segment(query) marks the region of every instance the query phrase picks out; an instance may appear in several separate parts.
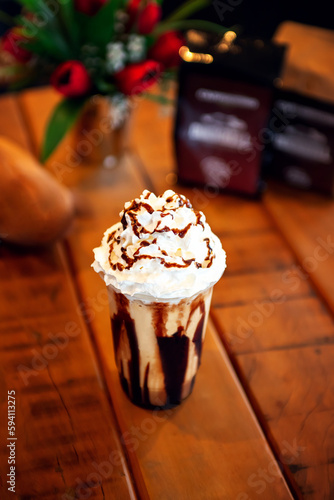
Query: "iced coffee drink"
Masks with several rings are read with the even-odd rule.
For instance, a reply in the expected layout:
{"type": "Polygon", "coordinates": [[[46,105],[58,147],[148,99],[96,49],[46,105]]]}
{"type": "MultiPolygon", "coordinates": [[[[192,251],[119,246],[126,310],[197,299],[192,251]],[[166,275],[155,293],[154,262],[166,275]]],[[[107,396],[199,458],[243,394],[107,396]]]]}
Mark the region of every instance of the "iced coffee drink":
{"type": "Polygon", "coordinates": [[[95,259],[93,267],[103,278],[108,288],[111,322],[116,362],[122,386],[133,402],[142,406],[163,407],[178,404],[191,393],[200,362],[213,285],[219,280],[225,269],[225,253],[218,238],[213,234],[202,213],[193,209],[188,199],[169,190],[159,197],[145,190],[139,198],[125,204],[120,216],[122,220],[106,230],[100,247],[94,249],[95,259]]]}

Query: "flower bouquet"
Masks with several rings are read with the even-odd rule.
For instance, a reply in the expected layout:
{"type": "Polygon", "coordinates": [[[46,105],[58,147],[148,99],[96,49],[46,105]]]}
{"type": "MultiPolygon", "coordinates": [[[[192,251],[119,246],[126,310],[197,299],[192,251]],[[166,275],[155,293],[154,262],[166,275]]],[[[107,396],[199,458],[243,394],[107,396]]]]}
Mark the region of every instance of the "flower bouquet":
{"type": "MultiPolygon", "coordinates": [[[[78,118],[86,102],[94,95],[105,95],[113,109],[112,126],[117,127],[128,111],[131,98],[136,95],[146,95],[146,90],[158,81],[162,83],[174,75],[179,62],[179,50],[184,43],[181,31],[189,28],[225,32],[224,27],[202,20],[189,20],[189,15],[211,2],[207,0],[188,0],[166,19],[161,20],[161,0],[17,0],[23,8],[21,14],[13,19],[7,19],[13,24],[0,41],[0,86],[10,90],[41,84],[50,84],[64,97],[54,110],[47,127],[40,159],[45,162],[78,118]]],[[[7,16],[2,12],[2,21],[7,16]]],[[[164,99],[163,95],[154,97],[164,99]]]]}

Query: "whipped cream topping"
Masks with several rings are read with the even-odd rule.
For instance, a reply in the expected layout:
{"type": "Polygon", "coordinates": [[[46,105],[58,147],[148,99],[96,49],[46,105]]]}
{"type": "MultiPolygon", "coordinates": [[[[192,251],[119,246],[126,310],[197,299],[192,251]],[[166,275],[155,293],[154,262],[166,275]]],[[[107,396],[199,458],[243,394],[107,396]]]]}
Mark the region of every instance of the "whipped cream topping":
{"type": "Polygon", "coordinates": [[[100,273],[107,285],[112,285],[126,295],[151,300],[173,299],[190,297],[211,286],[219,280],[226,267],[226,256],[219,239],[212,232],[202,212],[194,210],[189,200],[169,189],[162,195],[158,197],[146,189],[140,197],[126,203],[120,215],[122,220],[105,231],[100,247],[94,249],[95,260],[92,266],[96,272],[100,273]]]}

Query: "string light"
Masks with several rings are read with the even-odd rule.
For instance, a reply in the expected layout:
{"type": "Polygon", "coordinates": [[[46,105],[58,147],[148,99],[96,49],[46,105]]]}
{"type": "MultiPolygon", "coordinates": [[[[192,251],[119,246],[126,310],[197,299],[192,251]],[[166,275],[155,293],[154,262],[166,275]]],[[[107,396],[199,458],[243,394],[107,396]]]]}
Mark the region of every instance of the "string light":
{"type": "Polygon", "coordinates": [[[237,35],[236,34],[234,31],[227,31],[224,35],[220,42],[217,46],[217,50],[221,52],[225,52],[229,50],[231,46],[237,35]]]}
{"type": "Polygon", "coordinates": [[[209,64],[213,62],[213,57],[211,54],[203,53],[199,53],[191,52],[187,46],[182,46],[179,50],[179,54],[182,59],[187,62],[195,62],[200,63],[209,64]]]}

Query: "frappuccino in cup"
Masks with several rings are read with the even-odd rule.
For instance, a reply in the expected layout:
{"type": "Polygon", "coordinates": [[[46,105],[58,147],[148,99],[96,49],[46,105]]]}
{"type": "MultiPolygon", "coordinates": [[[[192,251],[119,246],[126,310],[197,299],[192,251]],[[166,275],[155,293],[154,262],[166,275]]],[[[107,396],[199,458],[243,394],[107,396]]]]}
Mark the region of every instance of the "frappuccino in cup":
{"type": "Polygon", "coordinates": [[[103,278],[108,288],[111,322],[116,363],[123,388],[133,402],[142,406],[164,407],[178,404],[191,393],[200,362],[213,285],[221,278],[226,266],[225,253],[217,236],[213,234],[202,212],[194,210],[187,198],[169,190],[159,197],[146,190],[139,197],[125,204],[120,216],[122,220],[105,231],[100,247],[94,249],[95,260],[92,266],[103,278]]]}

